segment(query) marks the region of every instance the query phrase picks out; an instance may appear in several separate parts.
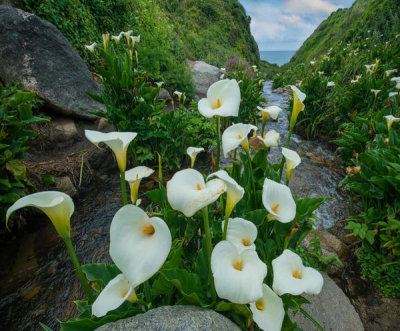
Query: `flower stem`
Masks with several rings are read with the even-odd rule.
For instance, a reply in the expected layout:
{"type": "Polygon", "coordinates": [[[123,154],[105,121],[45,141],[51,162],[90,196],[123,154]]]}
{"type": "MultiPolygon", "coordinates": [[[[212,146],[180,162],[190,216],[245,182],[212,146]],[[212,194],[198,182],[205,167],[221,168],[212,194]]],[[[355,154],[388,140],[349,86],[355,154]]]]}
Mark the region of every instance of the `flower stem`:
{"type": "Polygon", "coordinates": [[[204,231],[206,239],[206,245],[208,261],[209,276],[210,280],[211,293],[213,301],[217,300],[216,299],[216,292],[215,287],[214,280],[211,268],[211,257],[212,249],[211,234],[209,225],[208,212],[208,208],[207,206],[202,209],[203,213],[204,227],[204,231]]]}
{"type": "Polygon", "coordinates": [[[256,208],[256,203],[257,199],[256,194],[256,190],[255,186],[253,170],[251,157],[250,156],[249,151],[245,149],[246,154],[248,159],[249,166],[250,178],[252,189],[252,191],[254,206],[252,207],[256,208]]]}
{"type": "Polygon", "coordinates": [[[65,237],[67,238],[63,238],[69,252],[71,259],[78,274],[79,279],[82,286],[84,290],[85,291],[90,303],[94,302],[94,296],[87,282],[86,278],[83,273],[79,262],[77,257],[70,237],[65,237]]]}
{"type": "Polygon", "coordinates": [[[266,122],[263,121],[262,126],[261,138],[262,137],[264,137],[264,133],[266,122]]]}
{"type": "Polygon", "coordinates": [[[226,240],[227,232],[228,224],[229,220],[229,216],[226,212],[225,216],[224,229],[223,236],[223,240],[226,240]]]}
{"type": "Polygon", "coordinates": [[[126,189],[125,176],[125,172],[124,170],[120,170],[120,175],[121,185],[122,195],[123,205],[127,205],[128,203],[126,189]]]}
{"type": "Polygon", "coordinates": [[[217,141],[216,162],[215,171],[217,171],[219,170],[220,162],[220,146],[221,142],[220,127],[220,116],[216,116],[216,125],[217,137],[217,141]]]}
{"type": "Polygon", "coordinates": [[[319,330],[324,331],[326,330],[311,316],[311,315],[302,308],[300,308],[300,312],[312,322],[319,330]]]}
{"type": "MultiPolygon", "coordinates": [[[[292,133],[294,126],[294,124],[290,124],[290,126],[288,136],[285,145],[286,148],[290,147],[289,146],[290,141],[292,133]]],[[[280,166],[280,172],[279,174],[281,180],[282,178],[283,168],[285,161],[285,159],[282,155],[282,160],[280,166]]]]}

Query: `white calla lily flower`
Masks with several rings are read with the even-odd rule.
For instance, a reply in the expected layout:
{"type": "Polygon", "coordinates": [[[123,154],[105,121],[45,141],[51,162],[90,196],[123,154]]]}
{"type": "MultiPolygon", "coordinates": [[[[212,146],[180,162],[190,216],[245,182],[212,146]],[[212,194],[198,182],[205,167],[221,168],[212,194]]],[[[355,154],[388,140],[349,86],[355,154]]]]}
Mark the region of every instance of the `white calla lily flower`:
{"type": "Polygon", "coordinates": [[[373,89],[371,89],[371,92],[373,92],[375,96],[375,99],[380,91],[381,93],[381,90],[373,89]]]}
{"type": "Polygon", "coordinates": [[[399,122],[400,120],[400,118],[395,117],[392,115],[388,115],[383,117],[386,119],[388,128],[388,131],[390,131],[391,127],[394,122],[399,122]]]}
{"type": "Polygon", "coordinates": [[[273,273],[274,274],[273,281],[273,289],[276,294],[281,295],[288,293],[294,295],[299,295],[304,292],[308,294],[315,295],[319,294],[323,285],[323,276],[316,270],[309,267],[304,267],[301,258],[296,254],[291,251],[286,249],[280,256],[272,261],[273,273]]]}
{"type": "Polygon", "coordinates": [[[131,132],[116,132],[104,133],[97,131],[89,130],[85,130],[85,135],[88,140],[97,146],[101,142],[103,142],[110,147],[113,151],[116,157],[119,168],[121,171],[125,171],[126,167],[126,158],[128,146],[133,139],[137,136],[137,133],[131,132]]]}
{"type": "Polygon", "coordinates": [[[263,187],[262,200],[265,207],[268,211],[270,213],[269,218],[271,219],[275,219],[283,223],[287,223],[292,221],[296,215],[296,204],[292,196],[290,189],[285,185],[280,184],[266,178],[263,187]]]}
{"type": "Polygon", "coordinates": [[[136,42],[140,42],[140,35],[136,36],[130,36],[131,44],[132,42],[132,46],[133,48],[136,42]]]}
{"type": "Polygon", "coordinates": [[[120,34],[116,36],[112,36],[111,39],[115,41],[117,45],[119,44],[121,37],[125,34],[122,32],[120,32],[120,34]]]}
{"type": "Polygon", "coordinates": [[[6,215],[6,226],[12,213],[19,209],[27,207],[36,207],[46,214],[53,224],[57,232],[63,239],[70,238],[70,218],[74,211],[74,203],[70,196],[64,193],[56,191],[45,191],[31,194],[23,197],[16,201],[13,205],[8,208],[6,215]]]}
{"type": "Polygon", "coordinates": [[[250,309],[253,315],[253,319],[257,324],[260,329],[270,331],[280,331],[284,320],[285,312],[282,300],[276,293],[265,284],[263,284],[263,295],[260,299],[253,303],[250,303],[250,309]]]}
{"type": "Polygon", "coordinates": [[[145,166],[139,166],[134,168],[127,171],[126,170],[125,176],[125,180],[128,181],[130,187],[132,204],[136,204],[137,196],[141,180],[142,179],[146,177],[148,177],[154,173],[154,170],[145,166]]]}
{"type": "Polygon", "coordinates": [[[264,145],[268,148],[272,147],[276,147],[279,145],[279,141],[280,135],[277,131],[273,130],[271,130],[262,136],[264,137],[257,136],[258,139],[263,142],[264,145]]]}
{"type": "Polygon", "coordinates": [[[330,80],[327,84],[327,87],[331,87],[336,85],[335,82],[331,81],[330,80]]]}
{"type": "Polygon", "coordinates": [[[122,305],[125,301],[134,302],[137,300],[136,294],[128,279],[125,278],[123,274],[120,274],[110,281],[95,300],[92,306],[92,312],[96,317],[100,317],[105,316],[108,312],[113,310],[117,308],[122,305]]]}
{"type": "Polygon", "coordinates": [[[198,108],[200,113],[204,116],[208,118],[215,116],[220,116],[224,117],[233,116],[238,116],[240,103],[240,89],[236,80],[223,79],[215,83],[210,86],[207,92],[207,98],[201,99],[198,103],[198,108]]]}
{"type": "Polygon", "coordinates": [[[229,300],[234,303],[245,304],[256,301],[261,298],[263,294],[262,287],[263,281],[267,274],[267,267],[259,258],[255,250],[245,250],[240,254],[235,245],[228,241],[221,241],[215,247],[211,256],[211,267],[214,278],[216,291],[220,298],[229,300]]]}
{"type": "Polygon", "coordinates": [[[196,212],[207,206],[217,200],[220,195],[226,191],[226,184],[221,179],[214,179],[206,183],[204,181],[203,175],[199,172],[193,169],[187,169],[176,172],[167,185],[167,197],[170,204],[173,209],[180,211],[186,216],[189,217],[193,216],[196,212]]]}
{"type": "Polygon", "coordinates": [[[280,113],[281,112],[283,111],[280,107],[276,106],[268,106],[264,108],[257,106],[257,109],[261,111],[262,111],[262,120],[264,124],[270,116],[273,120],[277,120],[277,119],[280,113]]]}
{"type": "Polygon", "coordinates": [[[225,216],[226,214],[228,218],[229,217],[232,211],[235,206],[242,198],[245,192],[243,188],[232,178],[231,178],[225,170],[220,170],[211,174],[207,177],[207,181],[210,177],[217,177],[225,182],[226,186],[227,198],[225,210],[225,216]]]}
{"type": "Polygon", "coordinates": [[[171,234],[169,229],[165,222],[160,218],[156,217],[149,218],[145,212],[139,207],[132,205],[125,205],[116,213],[112,221],[110,229],[110,255],[115,264],[129,281],[133,288],[144,282],[154,275],[161,267],[165,261],[169,253],[171,246],[171,234]]]}
{"type": "Polygon", "coordinates": [[[286,160],[286,175],[288,180],[290,180],[292,171],[296,167],[301,163],[301,159],[297,152],[291,150],[283,147],[282,149],[282,153],[286,160]]]}
{"type": "Polygon", "coordinates": [[[324,73],[323,71],[318,71],[318,75],[320,76],[325,74],[324,73]]]}
{"type": "MultiPolygon", "coordinates": [[[[255,250],[256,248],[254,243],[257,237],[257,228],[254,223],[251,222],[242,218],[233,218],[229,219],[227,231],[227,235],[226,240],[230,242],[235,245],[238,250],[239,254],[243,251],[249,249],[255,250]]],[[[222,229],[224,229],[225,221],[222,221],[222,229]]]]}
{"type": "Polygon", "coordinates": [[[249,150],[248,138],[248,134],[253,130],[259,129],[255,126],[250,124],[237,123],[232,125],[226,129],[223,133],[222,138],[222,144],[224,155],[226,158],[229,152],[235,149],[240,145],[247,151],[249,150]]]}
{"type": "Polygon", "coordinates": [[[165,82],[161,81],[160,82],[156,82],[154,83],[158,86],[157,87],[161,88],[164,83],[165,82]]]}
{"type": "Polygon", "coordinates": [[[291,88],[293,92],[293,108],[291,117],[290,121],[290,125],[293,127],[295,123],[300,112],[304,110],[305,106],[304,103],[303,103],[307,95],[300,91],[297,87],[292,85],[291,88]]]}
{"type": "Polygon", "coordinates": [[[90,45],[85,45],[86,50],[87,49],[92,53],[94,53],[94,50],[97,45],[97,43],[95,42],[90,45]]]}
{"type": "Polygon", "coordinates": [[[204,151],[204,148],[200,147],[202,148],[192,147],[188,147],[186,151],[189,156],[191,160],[191,168],[193,168],[197,155],[201,152],[204,151]]]}
{"type": "Polygon", "coordinates": [[[310,64],[313,65],[317,62],[315,61],[310,61],[310,64]]]}
{"type": "Polygon", "coordinates": [[[389,94],[389,98],[395,96],[399,95],[399,92],[390,92],[389,94]]]}
{"type": "Polygon", "coordinates": [[[399,71],[396,69],[393,69],[385,71],[385,76],[388,77],[393,73],[395,73],[399,71]]]}

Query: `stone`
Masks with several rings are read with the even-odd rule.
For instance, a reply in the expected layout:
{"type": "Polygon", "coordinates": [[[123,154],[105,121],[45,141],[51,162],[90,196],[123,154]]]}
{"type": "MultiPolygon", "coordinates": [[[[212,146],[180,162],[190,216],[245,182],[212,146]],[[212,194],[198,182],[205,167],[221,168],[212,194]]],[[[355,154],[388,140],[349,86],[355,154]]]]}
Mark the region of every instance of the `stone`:
{"type": "Polygon", "coordinates": [[[105,118],[100,118],[97,128],[97,131],[105,132],[105,133],[109,132],[113,132],[117,131],[117,130],[114,125],[108,123],[107,119],[105,118]]]}
{"type": "Polygon", "coordinates": [[[198,98],[202,98],[206,96],[208,88],[214,83],[220,79],[222,72],[219,68],[206,63],[202,61],[191,61],[187,60],[188,63],[191,69],[193,81],[195,85],[195,93],[198,98]]]}
{"type": "MultiPolygon", "coordinates": [[[[306,311],[319,323],[324,327],[326,331],[363,331],[364,328],[360,318],[350,301],[340,288],[336,284],[327,274],[323,273],[324,283],[321,293],[317,296],[303,295],[313,304],[309,305],[305,304],[301,307],[306,311]]],[[[297,323],[300,328],[309,331],[318,331],[318,329],[312,322],[299,312],[295,316],[290,318],[297,323]]]]}
{"type": "Polygon", "coordinates": [[[157,96],[158,99],[163,100],[170,100],[172,99],[169,93],[166,89],[161,89],[157,96]]]}
{"type": "Polygon", "coordinates": [[[74,140],[78,139],[78,131],[76,126],[74,120],[70,119],[53,119],[50,123],[52,130],[51,136],[52,140],[58,141],[69,140],[74,140]]]}
{"type": "Polygon", "coordinates": [[[194,306],[163,306],[149,311],[145,313],[104,325],[96,329],[99,331],[127,331],[131,330],[140,331],[190,331],[194,330],[201,331],[208,331],[212,330],[225,331],[238,331],[241,329],[227,318],[212,310],[202,308],[194,306]]]}
{"type": "Polygon", "coordinates": [[[273,90],[272,92],[275,93],[280,94],[284,93],[284,89],[280,87],[278,88],[273,90]]]}
{"type": "Polygon", "coordinates": [[[0,5],[0,78],[3,82],[16,81],[20,82],[22,87],[35,92],[39,97],[45,101],[45,108],[52,112],[80,118],[93,120],[97,118],[89,112],[104,110],[104,106],[94,100],[85,93],[89,92],[99,94],[99,86],[91,80],[91,73],[77,52],[68,41],[54,25],[42,20],[38,17],[22,10],[0,5]]]}
{"type": "Polygon", "coordinates": [[[65,177],[57,177],[55,178],[56,190],[67,194],[71,196],[72,197],[76,196],[78,193],[78,192],[73,184],[71,180],[68,176],[63,176],[65,177]]]}

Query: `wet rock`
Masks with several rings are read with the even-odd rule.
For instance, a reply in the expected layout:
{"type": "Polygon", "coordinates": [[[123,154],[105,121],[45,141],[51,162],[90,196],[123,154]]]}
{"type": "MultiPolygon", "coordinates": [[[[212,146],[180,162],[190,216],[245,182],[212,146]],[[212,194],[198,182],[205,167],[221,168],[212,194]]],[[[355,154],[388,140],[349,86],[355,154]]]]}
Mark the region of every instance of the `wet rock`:
{"type": "MultiPolygon", "coordinates": [[[[324,280],[324,285],[320,294],[316,296],[304,295],[312,304],[302,306],[310,315],[324,327],[326,331],[362,331],[364,328],[360,318],[350,301],[343,292],[336,284],[333,280],[329,278],[326,274],[322,273],[324,280]]],[[[293,319],[298,323],[298,326],[304,330],[311,331],[318,330],[313,323],[302,314],[298,313],[293,319]]]]}
{"type": "Polygon", "coordinates": [[[87,95],[87,91],[98,95],[99,90],[98,85],[92,82],[90,72],[77,52],[55,26],[30,13],[7,6],[0,6],[0,78],[3,82],[16,81],[20,82],[23,88],[36,92],[39,97],[44,100],[48,109],[53,112],[86,119],[97,119],[90,112],[104,109],[103,105],[99,104],[87,95]]]}
{"type": "Polygon", "coordinates": [[[280,87],[278,88],[273,90],[272,92],[275,93],[280,94],[284,93],[284,89],[280,87]]]}
{"type": "Polygon", "coordinates": [[[202,61],[191,61],[187,60],[188,63],[191,69],[192,73],[193,81],[195,85],[195,93],[198,98],[202,98],[206,96],[208,88],[214,83],[218,81],[222,72],[218,67],[210,65],[202,61]]]}
{"type": "Polygon", "coordinates": [[[114,125],[108,123],[106,118],[100,118],[97,128],[97,131],[106,132],[113,132],[117,131],[117,130],[114,125]]]}
{"type": "Polygon", "coordinates": [[[71,180],[68,176],[63,176],[65,177],[59,177],[55,178],[56,186],[56,190],[63,192],[71,196],[72,197],[76,196],[78,193],[78,192],[73,184],[71,180]]]}
{"type": "Polygon", "coordinates": [[[166,89],[161,89],[157,96],[158,99],[163,100],[170,100],[172,99],[169,93],[166,89]]]}
{"type": "Polygon", "coordinates": [[[224,331],[240,331],[239,327],[227,318],[212,310],[202,308],[193,306],[164,306],[152,310],[144,314],[137,315],[126,319],[104,325],[96,329],[99,331],[124,331],[128,330],[147,331],[171,331],[175,330],[184,331],[194,330],[205,331],[213,330],[224,331]]]}
{"type": "Polygon", "coordinates": [[[74,120],[70,119],[55,119],[50,122],[51,127],[52,125],[51,140],[59,141],[63,141],[67,139],[71,140],[75,140],[79,138],[78,135],[78,131],[76,126],[74,120]]]}

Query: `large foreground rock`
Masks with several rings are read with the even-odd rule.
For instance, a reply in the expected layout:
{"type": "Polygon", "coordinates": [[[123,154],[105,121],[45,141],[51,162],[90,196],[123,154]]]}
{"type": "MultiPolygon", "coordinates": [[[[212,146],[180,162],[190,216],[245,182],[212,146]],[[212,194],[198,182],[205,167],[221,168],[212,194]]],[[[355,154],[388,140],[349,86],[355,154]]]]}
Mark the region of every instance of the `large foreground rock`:
{"type": "MultiPolygon", "coordinates": [[[[324,327],[326,331],[363,331],[364,329],[363,325],[359,316],[347,297],[343,292],[330,277],[323,273],[324,281],[324,285],[320,294],[315,296],[304,295],[313,304],[309,305],[303,305],[303,308],[312,316],[324,327]]],[[[299,313],[293,318],[303,330],[311,331],[318,330],[311,321],[299,313]]]]}
{"type": "Polygon", "coordinates": [[[192,72],[192,76],[195,86],[195,91],[196,97],[201,98],[205,97],[207,93],[208,88],[214,83],[219,80],[220,76],[221,76],[222,72],[219,68],[206,63],[202,61],[187,61],[190,67],[192,72]]]}
{"type": "Polygon", "coordinates": [[[211,310],[193,306],[164,306],[151,310],[144,314],[137,315],[126,319],[104,325],[96,329],[98,331],[128,331],[132,330],[141,331],[190,331],[194,330],[199,331],[208,331],[212,330],[219,331],[240,331],[239,327],[227,318],[211,310]]]}
{"type": "Polygon", "coordinates": [[[30,13],[7,6],[0,6],[0,78],[3,82],[20,81],[23,87],[37,93],[37,95],[45,101],[48,108],[62,114],[87,119],[97,118],[89,112],[104,108],[100,104],[91,99],[85,92],[99,93],[98,86],[91,79],[91,74],[77,52],[55,26],[30,13]]]}

